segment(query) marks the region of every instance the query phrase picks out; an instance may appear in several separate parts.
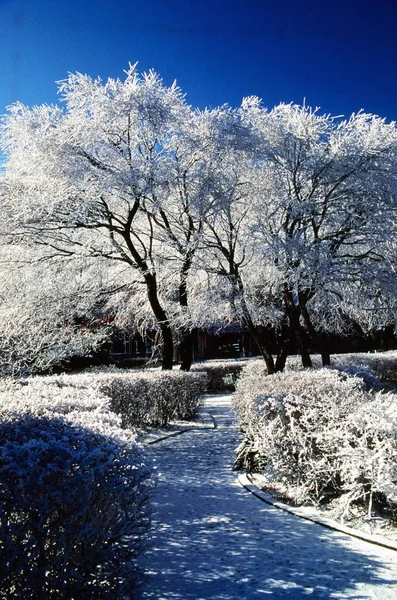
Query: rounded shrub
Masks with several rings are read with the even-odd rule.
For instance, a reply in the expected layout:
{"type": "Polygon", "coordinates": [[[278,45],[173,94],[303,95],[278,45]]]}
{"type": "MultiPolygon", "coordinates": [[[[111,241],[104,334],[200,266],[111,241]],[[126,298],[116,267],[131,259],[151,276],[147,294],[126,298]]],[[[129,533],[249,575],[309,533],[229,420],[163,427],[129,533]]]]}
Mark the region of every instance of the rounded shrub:
{"type": "Polygon", "coordinates": [[[293,370],[270,376],[263,375],[257,361],[253,361],[241,376],[234,399],[234,408],[245,439],[237,450],[236,468],[264,473],[270,485],[282,490],[297,503],[332,504],[339,515],[348,518],[352,506],[358,505],[370,515],[375,504],[388,512],[397,513],[397,446],[397,412],[395,408],[395,394],[367,391],[367,383],[362,377],[335,369],[293,370]]]}
{"type": "Polygon", "coordinates": [[[205,373],[197,372],[180,372],[144,371],[130,373],[126,372],[105,374],[98,378],[98,386],[101,393],[109,397],[111,408],[120,415],[124,427],[149,427],[166,426],[173,420],[189,420],[195,417],[202,402],[202,396],[206,389],[207,383],[207,377],[205,373]]]}
{"type": "Polygon", "coordinates": [[[142,535],[148,525],[146,504],[150,485],[150,472],[143,460],[139,447],[132,441],[105,435],[62,418],[16,413],[0,420],[0,598],[54,599],[119,598],[130,592],[137,575],[135,560],[142,535]]]}
{"type": "Polygon", "coordinates": [[[207,389],[207,393],[221,393],[235,391],[237,382],[240,375],[247,362],[240,360],[213,360],[201,362],[195,363],[192,367],[192,372],[202,372],[206,373],[208,378],[207,389]]]}

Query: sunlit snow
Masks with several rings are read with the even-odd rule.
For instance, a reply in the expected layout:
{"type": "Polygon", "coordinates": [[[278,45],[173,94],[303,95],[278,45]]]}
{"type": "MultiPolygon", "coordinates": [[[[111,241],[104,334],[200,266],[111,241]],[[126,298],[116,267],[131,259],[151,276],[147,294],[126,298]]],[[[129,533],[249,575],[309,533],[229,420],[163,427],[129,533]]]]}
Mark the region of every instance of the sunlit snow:
{"type": "Polygon", "coordinates": [[[146,570],[146,576],[136,595],[136,599],[199,600],[215,599],[219,600],[277,598],[288,600],[350,598],[392,600],[397,597],[397,553],[349,537],[295,517],[265,504],[240,487],[232,470],[233,452],[240,438],[230,406],[230,395],[208,397],[203,410],[211,413],[219,427],[197,429],[146,448],[158,463],[159,481],[153,500],[154,510],[150,541],[140,565],[146,570]]]}

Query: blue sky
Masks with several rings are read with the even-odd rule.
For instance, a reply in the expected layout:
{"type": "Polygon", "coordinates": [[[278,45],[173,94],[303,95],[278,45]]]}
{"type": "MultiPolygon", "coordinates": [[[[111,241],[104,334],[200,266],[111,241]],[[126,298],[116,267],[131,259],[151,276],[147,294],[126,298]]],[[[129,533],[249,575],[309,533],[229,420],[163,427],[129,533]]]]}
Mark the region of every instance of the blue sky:
{"type": "Polygon", "coordinates": [[[192,105],[202,108],[227,103],[236,107],[244,96],[259,95],[269,108],[282,101],[301,103],[305,97],[308,105],[321,107],[324,112],[347,115],[362,108],[391,120],[397,119],[397,0],[338,0],[321,2],[313,0],[98,0],[40,0],[0,0],[0,113],[4,113],[6,105],[19,100],[29,105],[57,102],[56,81],[65,78],[68,72],[78,71],[103,78],[121,77],[129,62],[138,62],[140,71],[153,68],[169,83],[176,79],[192,105]]]}

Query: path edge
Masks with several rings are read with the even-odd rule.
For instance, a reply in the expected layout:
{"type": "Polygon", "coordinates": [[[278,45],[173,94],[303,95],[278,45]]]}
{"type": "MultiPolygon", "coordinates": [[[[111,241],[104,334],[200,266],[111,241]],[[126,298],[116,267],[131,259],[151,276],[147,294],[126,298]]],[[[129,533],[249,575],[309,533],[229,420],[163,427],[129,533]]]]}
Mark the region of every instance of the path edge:
{"type": "Polygon", "coordinates": [[[298,507],[292,507],[275,499],[269,494],[260,489],[252,483],[246,473],[238,474],[237,480],[241,486],[250,492],[260,500],[278,509],[291,514],[300,518],[314,523],[335,531],[342,533],[369,543],[395,551],[397,551],[397,543],[380,536],[363,532],[341,524],[334,520],[321,517],[316,513],[309,514],[298,507]]]}

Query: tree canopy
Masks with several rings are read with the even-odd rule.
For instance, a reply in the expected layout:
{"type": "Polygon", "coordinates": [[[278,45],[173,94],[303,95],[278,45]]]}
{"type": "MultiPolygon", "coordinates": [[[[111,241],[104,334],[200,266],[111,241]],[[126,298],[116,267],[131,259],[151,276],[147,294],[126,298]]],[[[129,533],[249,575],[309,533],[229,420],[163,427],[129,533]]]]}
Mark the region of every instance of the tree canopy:
{"type": "MultiPolygon", "coordinates": [[[[282,104],[268,111],[257,97],[245,98],[237,109],[226,106],[201,112],[188,105],[178,85],[166,86],[154,71],[140,75],[131,64],[123,81],[110,79],[106,82],[77,73],[58,84],[62,106],[43,105],[30,108],[18,103],[10,107],[1,124],[1,146],[7,157],[0,184],[4,264],[15,263],[16,253],[30,256],[22,271],[14,269],[24,296],[40,272],[47,295],[34,294],[39,304],[47,306],[49,293],[55,301],[61,292],[50,284],[55,269],[69,281],[96,279],[95,285],[84,285],[77,294],[84,297],[85,308],[109,305],[136,324],[154,323],[162,337],[162,369],[172,369],[175,340],[180,340],[183,368],[189,369],[192,358],[192,329],[218,321],[239,320],[256,341],[270,373],[283,368],[287,344],[292,338],[299,347],[304,365],[310,366],[309,348],[315,346],[329,360],[325,333],[345,331],[354,324],[366,331],[396,322],[396,217],[397,125],[360,111],[346,119],[325,115],[304,105],[282,104]],[[275,363],[266,331],[269,327],[280,333],[279,357],[275,363]]],[[[1,297],[4,321],[12,311],[12,295],[1,297]]],[[[65,316],[77,310],[72,301],[62,303],[65,316]]],[[[47,313],[47,322],[59,322],[59,310],[47,313]]]]}

